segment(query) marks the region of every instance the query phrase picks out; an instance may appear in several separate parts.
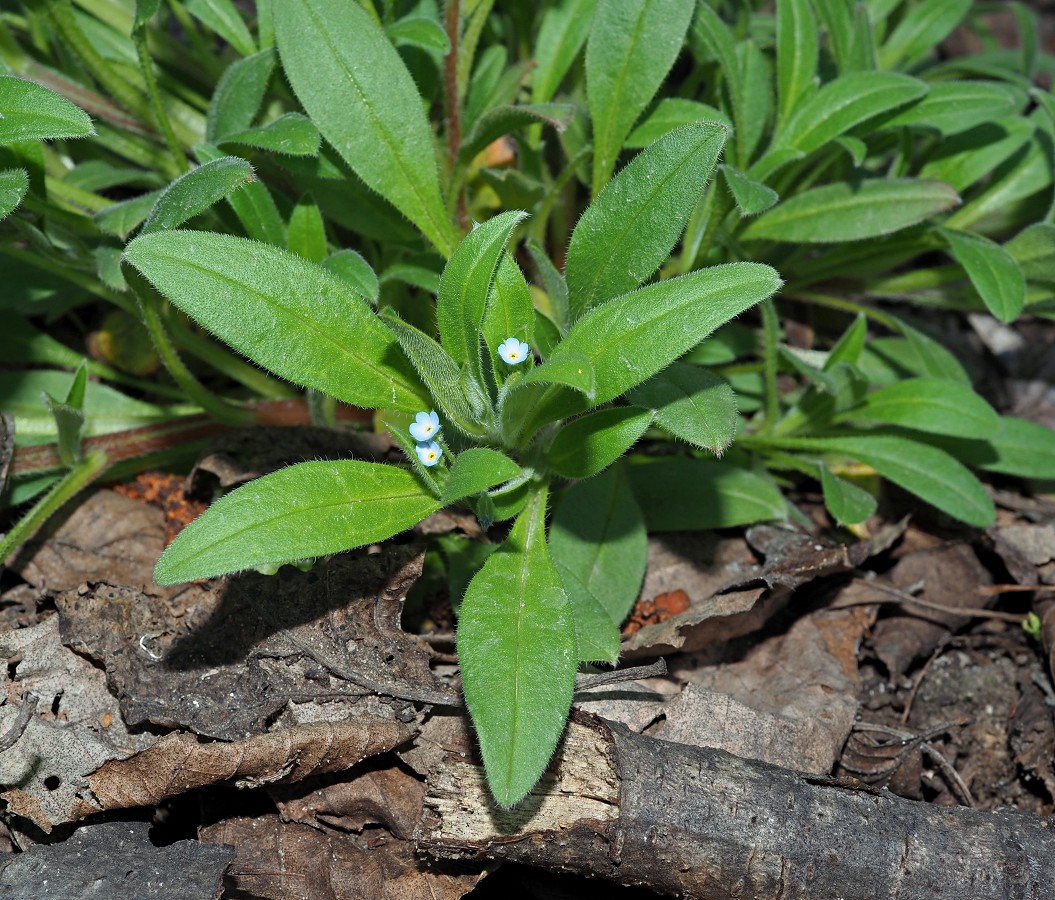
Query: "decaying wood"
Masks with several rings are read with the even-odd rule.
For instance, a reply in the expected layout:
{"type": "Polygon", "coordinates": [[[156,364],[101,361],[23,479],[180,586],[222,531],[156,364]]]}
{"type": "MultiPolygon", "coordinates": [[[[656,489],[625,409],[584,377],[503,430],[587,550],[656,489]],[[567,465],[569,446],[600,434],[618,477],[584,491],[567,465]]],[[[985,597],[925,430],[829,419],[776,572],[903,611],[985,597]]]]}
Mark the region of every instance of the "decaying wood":
{"type": "Polygon", "coordinates": [[[430,776],[418,846],[445,858],[507,860],[594,876],[699,900],[738,898],[801,898],[973,900],[1055,897],[1055,819],[1034,817],[1011,811],[983,812],[962,808],[943,808],[905,800],[884,791],[861,790],[705,748],[691,747],[639,735],[579,712],[570,724],[559,765],[518,808],[503,812],[488,799],[480,768],[452,755],[430,776]]]}

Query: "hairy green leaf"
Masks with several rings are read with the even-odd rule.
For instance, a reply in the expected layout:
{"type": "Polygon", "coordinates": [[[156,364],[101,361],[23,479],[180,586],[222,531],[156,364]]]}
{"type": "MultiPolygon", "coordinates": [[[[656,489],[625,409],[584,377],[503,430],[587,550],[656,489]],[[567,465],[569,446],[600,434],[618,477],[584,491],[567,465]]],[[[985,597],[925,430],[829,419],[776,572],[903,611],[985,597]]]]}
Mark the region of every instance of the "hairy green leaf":
{"type": "Polygon", "coordinates": [[[206,140],[213,142],[223,139],[226,135],[240,132],[249,128],[259,109],[276,63],[276,55],[273,48],[266,48],[258,53],[239,59],[226,69],[220,79],[212,96],[206,118],[206,140]]]}
{"type": "Polygon", "coordinates": [[[512,337],[532,345],[534,341],[534,310],[529,287],[518,265],[509,253],[505,253],[500,260],[492,283],[483,322],[482,334],[490,355],[493,370],[499,373],[497,380],[501,381],[502,366],[496,350],[505,339],[512,337]]]}
{"type": "Polygon", "coordinates": [[[441,507],[439,502],[423,489],[415,474],[392,466],[361,461],[339,460],[298,463],[257,479],[220,498],[181,532],[158,561],[154,580],[163,585],[220,575],[259,566],[279,564],[339,552],[383,540],[411,527],[441,507]]]}
{"type": "Polygon", "coordinates": [[[672,131],[683,126],[701,122],[722,124],[731,131],[733,127],[732,120],[722,111],[705,103],[676,97],[668,97],[660,100],[655,107],[633,130],[624,143],[624,149],[643,149],[672,131]]]}
{"type": "Polygon", "coordinates": [[[606,0],[597,7],[588,39],[585,63],[587,100],[593,126],[594,142],[592,189],[595,197],[611,176],[624,140],[660,86],[679,53],[691,20],[695,4],[694,0],[606,0]]]}
{"type": "Polygon", "coordinates": [[[309,118],[291,111],[266,124],[225,135],[218,141],[223,144],[235,144],[292,156],[315,156],[319,153],[321,138],[319,131],[309,118]]]}
{"type": "Polygon", "coordinates": [[[253,180],[253,170],[248,162],[238,157],[222,157],[191,170],[170,184],[156,199],[143,225],[141,233],[145,234],[173,229],[207,209],[240,186],[253,180]]]}
{"type": "Polygon", "coordinates": [[[890,68],[903,61],[912,63],[929,54],[955,29],[971,10],[973,0],[922,0],[909,8],[879,49],[879,64],[884,68],[890,68]]]}
{"type": "Polygon", "coordinates": [[[937,131],[947,137],[988,122],[1013,116],[1025,108],[1027,97],[1024,91],[1012,85],[991,81],[943,81],[932,84],[928,93],[920,101],[884,120],[882,128],[914,127],[937,131]]]}
{"type": "MultiPolygon", "coordinates": [[[[286,247],[286,227],[273,198],[262,181],[254,177],[226,196],[226,200],[234,211],[249,238],[282,247],[286,247]]],[[[226,157],[224,153],[214,146],[206,144],[198,144],[194,149],[196,155],[202,164],[226,157]]]]}
{"type": "Polygon", "coordinates": [[[437,322],[442,345],[458,364],[468,363],[475,377],[482,378],[480,337],[488,297],[498,263],[513,230],[526,214],[520,211],[507,211],[474,228],[457,246],[444,268],[439,287],[437,306],[437,322]]]}
{"type": "Polygon", "coordinates": [[[820,463],[820,477],[825,505],[835,520],[841,525],[857,524],[866,520],[874,513],[877,507],[877,501],[871,494],[855,484],[834,474],[827,465],[820,463]]]}
{"type": "Polygon", "coordinates": [[[366,302],[341,280],[319,266],[277,247],[231,236],[204,232],[170,231],[138,237],[127,246],[124,258],[143,274],[164,296],[223,340],[274,373],[354,405],[370,408],[390,407],[416,413],[430,403],[410,364],[401,358],[395,338],[377,319],[366,302]]]}
{"type": "Polygon", "coordinates": [[[534,48],[535,66],[532,73],[532,103],[543,103],[552,99],[586,40],[592,22],[597,0],[561,0],[548,8],[543,16],[534,48]]]}
{"type": "Polygon", "coordinates": [[[822,87],[791,114],[783,131],[778,135],[776,146],[797,148],[807,154],[819,149],[838,136],[875,117],[924,96],[928,90],[926,83],[904,74],[883,72],[853,72],[839,77],[822,87]]]}
{"type": "Polygon", "coordinates": [[[679,439],[720,455],[732,442],[736,431],[738,417],[735,395],[726,381],[697,366],[685,363],[674,363],[632,391],[629,398],[631,402],[654,411],[657,423],[679,439]]]}
{"type": "Polygon", "coordinates": [[[553,441],[547,454],[547,463],[556,473],[569,478],[587,478],[605,469],[623,455],[644,433],[652,421],[652,412],[631,407],[614,407],[586,414],[565,425],[553,441]]]}
{"type": "Polygon", "coordinates": [[[1025,305],[1026,293],[1025,275],[1009,251],[982,235],[942,228],[940,234],[946,241],[952,255],[963,268],[975,289],[991,313],[1005,323],[1015,321],[1025,305]]]}
{"type": "Polygon", "coordinates": [[[843,418],[865,418],[925,432],[972,438],[986,438],[995,433],[999,426],[999,417],[989,404],[969,387],[954,381],[938,378],[910,378],[888,386],[866,396],[862,402],[843,414],[843,418]]]}
{"type": "Polygon", "coordinates": [[[779,490],[768,480],[752,472],[726,462],[670,457],[652,461],[634,461],[627,469],[630,485],[642,509],[649,531],[699,530],[729,527],[783,518],[787,515],[787,506],[779,490]]]}
{"type": "Polygon", "coordinates": [[[426,334],[392,314],[383,314],[383,319],[395,336],[403,352],[413,365],[446,419],[461,431],[471,435],[482,435],[486,429],[485,418],[488,412],[482,398],[482,388],[463,378],[463,371],[443,347],[426,334]]]}
{"type": "Polygon", "coordinates": [[[742,235],[744,239],[762,239],[796,243],[836,243],[874,238],[904,229],[957,205],[960,201],[955,191],[943,182],[908,178],[867,180],[856,184],[840,182],[808,190],[785,200],[747,225],[742,235]]]}
{"type": "Polygon", "coordinates": [[[256,47],[252,37],[239,12],[232,0],[184,0],[184,6],[189,13],[197,18],[211,31],[219,35],[230,44],[243,56],[249,56],[256,52],[256,47]]]}
{"type": "Polygon", "coordinates": [[[372,267],[356,250],[344,249],[335,252],[323,261],[323,266],[337,275],[356,291],[359,295],[376,305],[379,297],[380,286],[378,278],[372,267]]]}
{"type": "Polygon", "coordinates": [[[993,502],[982,485],[969,470],[947,453],[926,443],[898,435],[868,432],[836,437],[798,439],[795,443],[798,448],[849,456],[875,469],[879,474],[951,516],[970,525],[985,527],[993,523],[995,515],[993,502]]]}
{"type": "Polygon", "coordinates": [[[1055,480],[1055,430],[1035,422],[1011,416],[1000,416],[1000,427],[984,441],[942,437],[928,437],[928,441],[945,449],[963,462],[984,470],[1024,478],[1055,480]]]}
{"type": "Polygon", "coordinates": [[[776,5],[777,117],[778,130],[802,101],[807,99],[817,88],[818,46],[818,35],[817,24],[808,0],[781,0],[776,5]]]}
{"type": "Polygon", "coordinates": [[[442,499],[445,506],[481,492],[491,487],[511,480],[520,474],[520,467],[506,456],[494,450],[483,447],[469,448],[456,456],[452,466],[449,478],[444,489],[442,499]]]}
{"type": "Polygon", "coordinates": [[[29,189],[29,178],[25,169],[5,169],[0,172],[0,220],[15,210],[29,189]]]}
{"type": "Polygon", "coordinates": [[[561,735],[571,703],[578,660],[572,609],[545,542],[545,490],[536,490],[503,545],[492,554],[470,584],[461,606],[457,641],[465,698],[479,741],[489,787],[500,806],[508,808],[523,798],[541,777],[561,735]]]}
{"type": "Polygon", "coordinates": [[[380,27],[358,3],[347,3],[342,0],[285,0],[273,6],[275,33],[283,66],[294,91],[318,129],[361,179],[409,218],[443,254],[451,253],[455,237],[441,195],[431,132],[416,86],[400,57],[380,27]]]}
{"type": "Polygon", "coordinates": [[[740,212],[745,216],[752,216],[760,214],[775,205],[779,200],[779,195],[771,188],[763,183],[753,180],[737,170],[727,165],[721,165],[719,168],[734,199],[740,212]]]}
{"type": "Polygon", "coordinates": [[[647,279],[667,259],[705,187],[726,138],[726,129],[717,123],[697,123],[671,131],[642,152],[608,184],[580,218],[571,236],[565,269],[572,322],[599,303],[632,289],[647,279]]]}
{"type": "Polygon", "coordinates": [[[0,146],[28,141],[86,137],[96,133],[87,114],[64,98],[37,83],[12,76],[0,75],[0,146]]]}
{"type": "Polygon", "coordinates": [[[613,662],[618,655],[619,634],[617,628],[635,603],[645,574],[648,550],[644,519],[625,477],[618,467],[599,476],[573,485],[563,492],[554,514],[549,536],[551,553],[575,613],[577,641],[581,660],[613,662]]]}

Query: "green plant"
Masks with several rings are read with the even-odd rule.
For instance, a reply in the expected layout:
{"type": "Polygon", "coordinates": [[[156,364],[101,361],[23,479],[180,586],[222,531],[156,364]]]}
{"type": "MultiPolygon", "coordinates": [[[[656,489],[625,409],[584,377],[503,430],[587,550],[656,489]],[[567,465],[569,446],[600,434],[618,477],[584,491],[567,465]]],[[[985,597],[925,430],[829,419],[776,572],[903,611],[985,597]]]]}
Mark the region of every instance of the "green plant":
{"type": "Polygon", "coordinates": [[[466,696],[496,799],[516,803],[542,772],[562,729],[580,662],[617,662],[619,629],[644,577],[646,531],[725,527],[799,515],[780,488],[815,481],[835,522],[858,526],[877,510],[875,480],[852,475],[863,466],[970,526],[992,521],[993,503],[974,470],[1027,478],[1055,478],[1055,440],[1047,428],[997,413],[973,388],[970,356],[945,347],[925,312],[988,312],[1005,322],[1055,311],[1052,169],[1055,100],[1032,81],[1055,66],[1039,49],[1032,14],[1015,4],[1021,47],[1011,52],[992,45],[976,4],[930,0],[777,0],[775,5],[663,0],[560,0],[546,5],[328,0],[258,2],[254,20],[229,1],[34,0],[0,16],[0,58],[16,77],[1,77],[0,276],[12,285],[0,347],[18,371],[0,373],[0,405],[15,413],[20,448],[9,502],[37,501],[0,546],[4,557],[66,499],[90,481],[147,462],[146,449],[178,463],[207,419],[230,426],[259,421],[306,386],[313,420],[334,425],[337,402],[373,410],[405,453],[404,465],[318,461],[288,467],[220,498],[161,558],[157,579],[171,582],[316,557],[394,536],[445,505],[467,504],[502,543],[492,552],[450,537],[435,556],[460,607],[458,644],[466,696]],[[976,30],[986,50],[942,60],[932,51],[956,27],[976,30]],[[68,386],[83,351],[42,331],[79,334],[95,318],[98,353],[68,386]],[[814,347],[784,341],[781,317],[805,310],[817,330],[814,347]]]}

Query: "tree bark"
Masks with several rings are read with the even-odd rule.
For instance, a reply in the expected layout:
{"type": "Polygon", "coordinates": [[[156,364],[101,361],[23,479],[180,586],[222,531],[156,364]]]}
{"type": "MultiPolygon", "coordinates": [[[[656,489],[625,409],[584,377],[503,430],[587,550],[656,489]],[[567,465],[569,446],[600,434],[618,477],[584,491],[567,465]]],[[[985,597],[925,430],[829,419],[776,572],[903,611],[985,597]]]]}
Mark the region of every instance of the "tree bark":
{"type": "Polygon", "coordinates": [[[592,876],[700,900],[751,898],[873,900],[1000,900],[1055,897],[1055,820],[1011,811],[986,812],[933,806],[903,799],[887,792],[842,785],[714,750],[672,743],[636,734],[588,714],[574,712],[557,764],[522,804],[510,811],[499,810],[487,793],[481,768],[453,754],[431,773],[418,839],[419,847],[445,858],[507,860],[592,876]]]}

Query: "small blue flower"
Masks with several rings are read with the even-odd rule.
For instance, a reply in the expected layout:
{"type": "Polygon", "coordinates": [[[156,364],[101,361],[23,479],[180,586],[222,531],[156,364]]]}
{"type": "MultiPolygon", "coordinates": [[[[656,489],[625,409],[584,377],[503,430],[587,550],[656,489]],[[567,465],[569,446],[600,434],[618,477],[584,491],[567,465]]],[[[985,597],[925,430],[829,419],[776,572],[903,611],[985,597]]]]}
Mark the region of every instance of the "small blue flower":
{"type": "Polygon", "coordinates": [[[417,443],[415,448],[418,458],[424,466],[429,467],[436,465],[439,461],[443,454],[443,448],[435,441],[417,443]]]}
{"type": "Polygon", "coordinates": [[[411,424],[408,429],[411,435],[416,441],[423,442],[429,441],[440,429],[439,417],[435,411],[425,412],[423,411],[416,414],[415,422],[411,424]]]}
{"type": "Polygon", "coordinates": [[[497,351],[504,362],[511,365],[515,365],[520,363],[527,359],[530,352],[530,346],[525,342],[521,341],[514,337],[509,337],[498,346],[497,351]]]}

